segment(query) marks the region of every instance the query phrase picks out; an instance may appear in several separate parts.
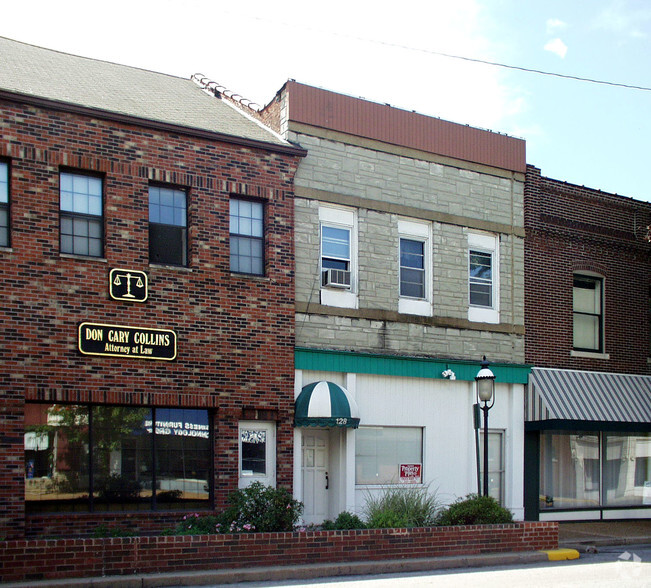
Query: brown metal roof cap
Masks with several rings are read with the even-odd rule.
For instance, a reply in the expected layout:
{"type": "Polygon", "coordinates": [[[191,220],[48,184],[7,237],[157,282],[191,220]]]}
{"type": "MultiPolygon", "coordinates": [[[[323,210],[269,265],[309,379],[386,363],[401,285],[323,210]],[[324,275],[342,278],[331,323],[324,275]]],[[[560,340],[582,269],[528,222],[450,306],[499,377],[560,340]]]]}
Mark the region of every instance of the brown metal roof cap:
{"type": "Polygon", "coordinates": [[[290,97],[289,121],[301,123],[448,157],[521,173],[526,171],[525,140],[424,115],[306,85],[290,80],[284,86],[290,97]]]}

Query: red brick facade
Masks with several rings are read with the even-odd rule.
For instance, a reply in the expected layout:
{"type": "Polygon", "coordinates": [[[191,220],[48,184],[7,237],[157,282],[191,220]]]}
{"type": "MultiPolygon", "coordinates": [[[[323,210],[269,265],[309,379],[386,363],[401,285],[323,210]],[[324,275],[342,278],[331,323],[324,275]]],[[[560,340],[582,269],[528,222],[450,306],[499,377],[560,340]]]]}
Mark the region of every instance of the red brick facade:
{"type": "Polygon", "coordinates": [[[539,367],[547,367],[621,373],[651,374],[650,349],[651,244],[648,239],[651,222],[651,204],[543,177],[537,168],[528,165],[525,187],[525,264],[526,286],[525,292],[526,362],[539,367]],[[604,278],[604,357],[588,357],[573,355],[573,276],[574,272],[588,272],[604,278]]]}
{"type": "Polygon", "coordinates": [[[214,481],[216,506],[222,505],[228,493],[238,486],[238,420],[259,419],[277,422],[277,485],[291,489],[293,461],[292,439],[294,320],[293,200],[292,182],[300,151],[225,141],[186,129],[179,132],[134,123],[111,121],[65,108],[31,105],[7,99],[0,101],[0,158],[10,165],[10,247],[0,249],[4,293],[1,311],[3,368],[0,377],[0,538],[17,538],[32,534],[24,509],[23,404],[30,401],[109,404],[210,409],[214,419],[214,481]],[[104,195],[104,258],[63,255],[59,252],[59,176],[61,169],[94,173],[102,176],[104,195]],[[78,324],[84,321],[174,330],[178,337],[178,357],[173,361],[87,356],[77,352],[78,324]],[[148,254],[148,187],[151,181],[187,189],[188,198],[188,268],[150,265],[148,254]],[[240,196],[263,201],[265,214],[265,275],[259,278],[229,272],[229,197],[240,196]],[[111,268],[127,268],[148,273],[149,299],[143,304],[115,301],[108,296],[108,273],[111,268]]]}
{"type": "Polygon", "coordinates": [[[535,522],[500,525],[446,527],[406,529],[376,529],[356,531],[327,531],[296,533],[262,533],[231,535],[167,536],[102,539],[87,539],[12,541],[0,543],[0,581],[49,580],[78,577],[122,575],[192,571],[204,569],[218,570],[283,564],[288,565],[340,562],[369,561],[556,549],[558,545],[558,523],[535,522]]]}

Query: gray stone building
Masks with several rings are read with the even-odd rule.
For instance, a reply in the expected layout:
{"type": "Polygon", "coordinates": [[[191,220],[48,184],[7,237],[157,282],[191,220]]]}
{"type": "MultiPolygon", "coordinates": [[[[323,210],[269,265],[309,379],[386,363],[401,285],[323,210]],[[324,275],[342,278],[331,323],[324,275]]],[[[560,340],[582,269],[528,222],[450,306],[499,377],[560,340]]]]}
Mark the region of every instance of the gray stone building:
{"type": "Polygon", "coordinates": [[[489,454],[490,492],[522,519],[523,515],[523,396],[528,370],[524,364],[524,241],[523,196],[526,166],[524,141],[289,81],[257,116],[289,140],[307,150],[295,178],[296,337],[295,495],[305,503],[305,522],[318,522],[345,510],[362,513],[368,497],[393,484],[419,484],[437,492],[444,503],[478,490],[477,438],[473,423],[473,406],[476,402],[475,377],[485,354],[496,377],[494,405],[490,413],[489,454]]]}

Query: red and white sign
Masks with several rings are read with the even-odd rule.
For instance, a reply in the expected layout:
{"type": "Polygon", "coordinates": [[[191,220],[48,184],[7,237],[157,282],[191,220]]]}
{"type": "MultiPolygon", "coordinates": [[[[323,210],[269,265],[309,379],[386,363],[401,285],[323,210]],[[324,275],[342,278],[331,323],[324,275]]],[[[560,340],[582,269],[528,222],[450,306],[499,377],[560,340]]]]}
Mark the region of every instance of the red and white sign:
{"type": "Polygon", "coordinates": [[[399,479],[400,483],[415,484],[420,484],[422,480],[422,464],[400,464],[399,469],[399,479]]]}

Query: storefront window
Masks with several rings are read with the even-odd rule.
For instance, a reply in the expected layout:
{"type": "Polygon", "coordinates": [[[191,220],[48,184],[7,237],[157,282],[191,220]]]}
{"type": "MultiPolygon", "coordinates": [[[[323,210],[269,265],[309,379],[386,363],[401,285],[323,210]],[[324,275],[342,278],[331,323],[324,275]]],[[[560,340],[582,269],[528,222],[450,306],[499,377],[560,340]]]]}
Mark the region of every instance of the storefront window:
{"type": "Polygon", "coordinates": [[[356,433],[356,484],[361,485],[395,484],[399,483],[400,469],[400,464],[422,464],[422,428],[416,427],[360,427],[356,433]]]}
{"type": "Polygon", "coordinates": [[[77,511],[138,510],[203,507],[209,499],[210,468],[212,453],[207,410],[155,409],[137,407],[28,404],[25,410],[25,496],[28,511],[77,511]]]}
{"type": "Polygon", "coordinates": [[[540,509],[570,509],[608,506],[613,507],[626,507],[651,504],[651,433],[617,433],[545,432],[541,434],[540,491],[540,509]]]}
{"type": "Polygon", "coordinates": [[[598,506],[600,497],[598,467],[600,451],[598,434],[577,432],[569,433],[556,433],[546,432],[541,435],[540,486],[540,510],[549,508],[569,509],[598,506]]]}
{"type": "Polygon", "coordinates": [[[651,504],[651,433],[630,435],[612,434],[604,434],[605,443],[604,486],[604,505],[609,506],[617,506],[646,505],[651,504]]]}

